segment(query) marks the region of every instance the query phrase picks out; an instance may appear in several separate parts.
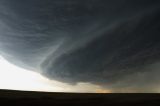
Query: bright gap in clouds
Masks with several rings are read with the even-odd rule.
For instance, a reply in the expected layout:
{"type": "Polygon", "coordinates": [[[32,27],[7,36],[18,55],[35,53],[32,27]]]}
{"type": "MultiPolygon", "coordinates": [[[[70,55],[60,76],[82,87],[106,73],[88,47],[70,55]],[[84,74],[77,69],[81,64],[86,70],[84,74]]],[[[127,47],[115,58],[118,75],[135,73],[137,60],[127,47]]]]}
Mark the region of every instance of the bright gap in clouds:
{"type": "Polygon", "coordinates": [[[26,70],[18,67],[10,63],[0,56],[0,89],[9,89],[18,90],[35,91],[41,91],[58,92],[96,92],[107,93],[111,91],[105,90],[99,86],[91,84],[85,83],[81,83],[74,86],[59,82],[58,81],[50,80],[44,77],[38,73],[31,71],[26,70]]]}
{"type": "Polygon", "coordinates": [[[43,91],[60,91],[62,90],[61,87],[55,86],[56,87],[51,86],[50,81],[46,78],[37,73],[20,68],[8,62],[4,59],[1,56],[0,61],[0,89],[9,89],[22,90],[26,90],[43,91]]]}

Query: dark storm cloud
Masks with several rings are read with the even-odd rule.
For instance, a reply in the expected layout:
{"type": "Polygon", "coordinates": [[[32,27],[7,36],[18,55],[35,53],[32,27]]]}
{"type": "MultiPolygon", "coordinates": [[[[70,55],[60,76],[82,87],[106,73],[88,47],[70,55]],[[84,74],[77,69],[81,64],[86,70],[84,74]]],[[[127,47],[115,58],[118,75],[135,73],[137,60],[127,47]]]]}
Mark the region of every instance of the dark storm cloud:
{"type": "Polygon", "coordinates": [[[69,83],[88,82],[108,87],[116,91],[130,87],[137,89],[143,89],[144,92],[158,84],[160,80],[157,75],[160,73],[155,65],[159,63],[160,59],[160,7],[159,9],[160,3],[158,0],[143,0],[139,1],[131,0],[114,0],[110,1],[102,0],[47,0],[43,1],[37,0],[28,0],[24,1],[20,0],[0,0],[0,45],[1,55],[13,63],[22,67],[36,70],[49,78],[69,83]],[[137,86],[142,85],[142,88],[137,86]]]}

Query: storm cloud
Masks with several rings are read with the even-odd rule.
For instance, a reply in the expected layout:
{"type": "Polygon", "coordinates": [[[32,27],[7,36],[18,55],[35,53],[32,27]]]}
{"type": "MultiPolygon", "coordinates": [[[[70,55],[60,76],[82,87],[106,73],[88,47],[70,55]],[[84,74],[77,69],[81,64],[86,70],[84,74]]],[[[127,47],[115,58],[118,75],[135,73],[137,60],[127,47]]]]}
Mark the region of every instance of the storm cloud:
{"type": "Polygon", "coordinates": [[[135,92],[156,92],[156,88],[160,86],[160,78],[158,77],[160,73],[160,18],[160,0],[142,0],[138,1],[134,0],[44,0],[0,0],[0,54],[9,61],[21,67],[34,70],[51,79],[72,84],[83,82],[96,84],[113,90],[113,92],[126,92],[132,90],[135,92]]]}

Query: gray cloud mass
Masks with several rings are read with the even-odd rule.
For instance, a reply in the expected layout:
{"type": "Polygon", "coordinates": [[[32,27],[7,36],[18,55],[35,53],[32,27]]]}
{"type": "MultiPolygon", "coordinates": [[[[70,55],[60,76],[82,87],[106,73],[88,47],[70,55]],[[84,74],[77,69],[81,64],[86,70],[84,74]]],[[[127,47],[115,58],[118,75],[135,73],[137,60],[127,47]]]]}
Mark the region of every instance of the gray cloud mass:
{"type": "Polygon", "coordinates": [[[157,92],[157,88],[160,87],[160,80],[159,76],[160,72],[160,65],[159,67],[160,59],[160,0],[138,0],[140,1],[132,0],[24,0],[0,0],[0,54],[9,61],[21,67],[28,69],[35,70],[48,78],[72,84],[83,82],[97,84],[113,90],[113,92],[127,92],[128,90],[136,92],[157,92]]]}

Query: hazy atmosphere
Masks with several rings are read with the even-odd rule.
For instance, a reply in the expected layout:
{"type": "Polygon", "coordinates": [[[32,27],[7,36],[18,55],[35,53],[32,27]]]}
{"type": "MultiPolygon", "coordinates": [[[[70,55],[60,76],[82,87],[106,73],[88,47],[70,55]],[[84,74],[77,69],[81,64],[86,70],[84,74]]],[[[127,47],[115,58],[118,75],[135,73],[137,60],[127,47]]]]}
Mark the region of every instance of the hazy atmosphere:
{"type": "Polygon", "coordinates": [[[59,91],[66,92],[126,92],[160,92],[160,11],[160,0],[0,0],[0,57],[1,55],[0,64],[0,75],[4,75],[0,79],[0,88],[24,90],[35,90],[59,92],[59,91]],[[15,81],[11,86],[4,87],[6,82],[9,86],[11,82],[8,82],[13,74],[14,75],[13,80],[18,76],[17,78],[26,84],[32,82],[33,78],[41,79],[41,81],[35,81],[33,86],[29,85],[23,88],[22,85],[15,81]],[[28,82],[25,82],[27,79],[32,81],[28,82]],[[21,76],[28,76],[26,77],[19,77],[21,76]]]}

